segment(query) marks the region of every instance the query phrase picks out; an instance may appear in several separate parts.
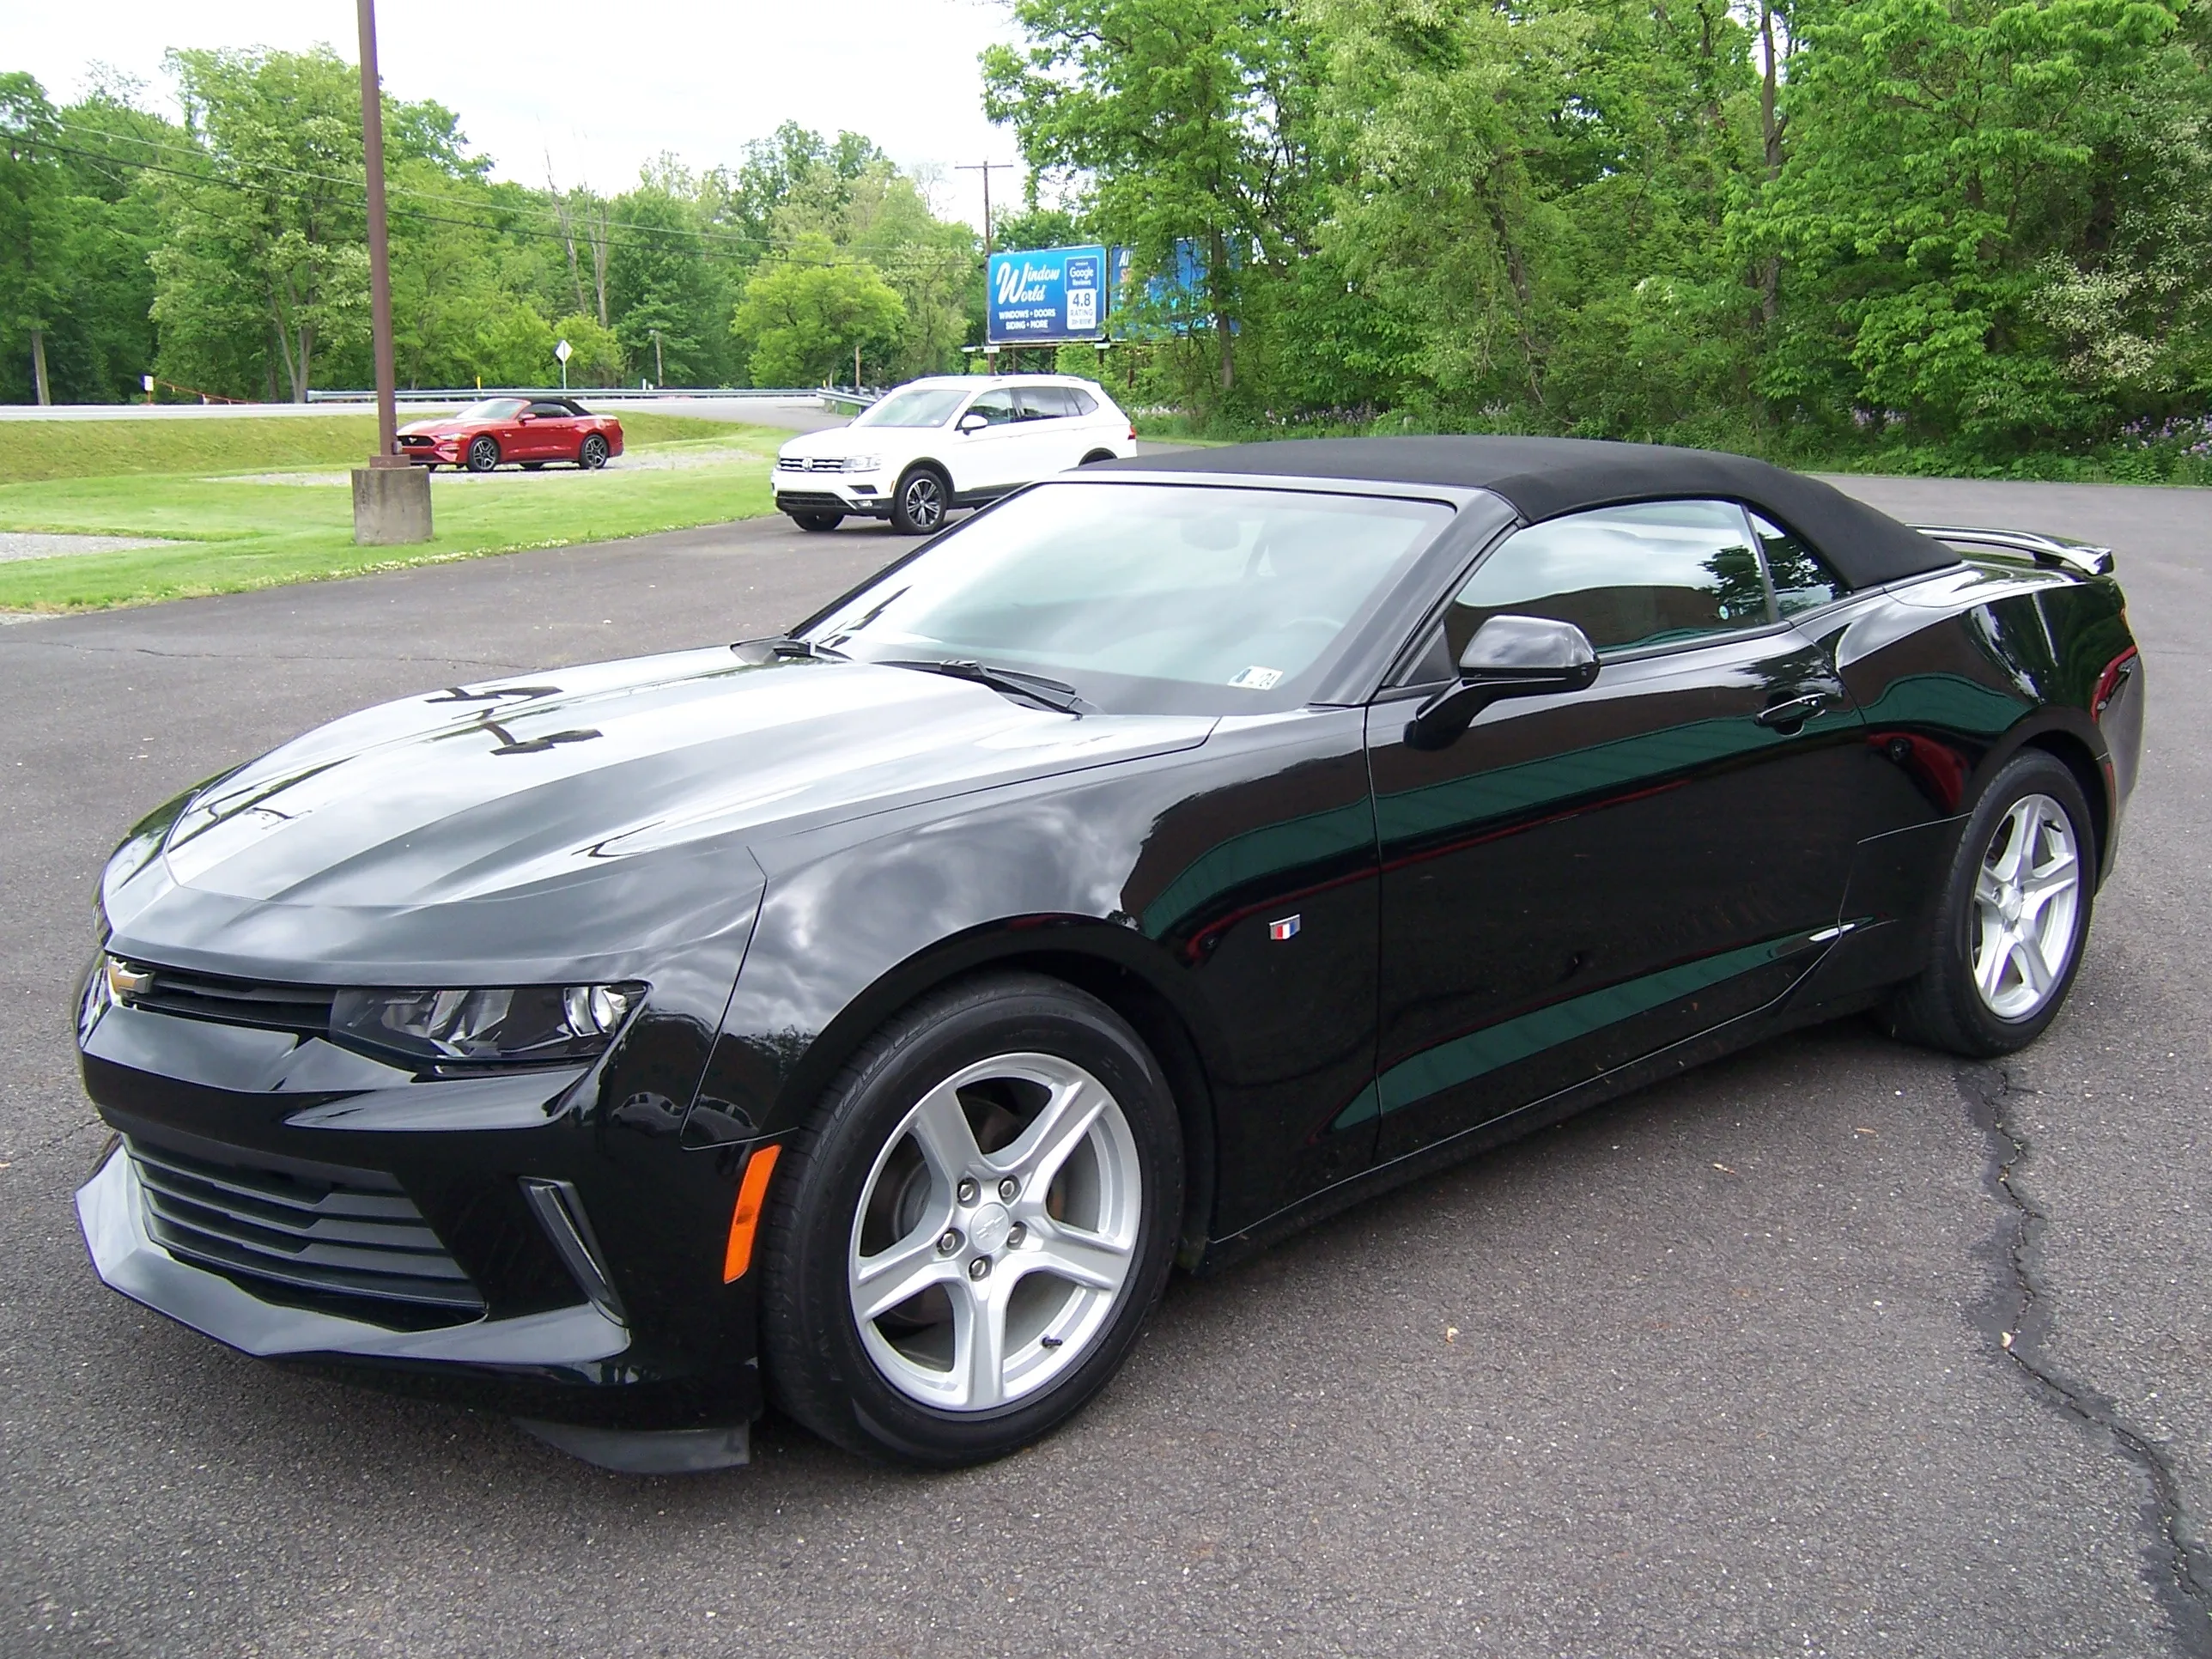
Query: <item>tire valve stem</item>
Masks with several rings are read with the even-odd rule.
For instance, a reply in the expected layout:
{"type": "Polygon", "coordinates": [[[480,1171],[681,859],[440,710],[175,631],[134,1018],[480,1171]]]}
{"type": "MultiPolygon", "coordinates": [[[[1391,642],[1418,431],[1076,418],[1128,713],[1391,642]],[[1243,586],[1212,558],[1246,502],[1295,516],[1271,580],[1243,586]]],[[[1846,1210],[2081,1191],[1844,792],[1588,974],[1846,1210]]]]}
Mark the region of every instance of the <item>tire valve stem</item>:
{"type": "Polygon", "coordinates": [[[1056,1349],[1063,1345],[1063,1338],[1048,1335],[1040,1339],[1040,1346],[1047,1350],[1056,1349]]]}

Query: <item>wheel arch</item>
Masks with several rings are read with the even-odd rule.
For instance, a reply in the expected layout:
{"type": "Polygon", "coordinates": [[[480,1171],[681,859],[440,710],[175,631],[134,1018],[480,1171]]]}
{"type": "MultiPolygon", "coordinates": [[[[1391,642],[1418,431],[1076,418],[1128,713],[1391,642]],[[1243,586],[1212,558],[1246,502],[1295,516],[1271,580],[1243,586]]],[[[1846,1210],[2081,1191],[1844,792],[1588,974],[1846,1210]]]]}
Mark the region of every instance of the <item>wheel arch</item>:
{"type": "Polygon", "coordinates": [[[886,970],[845,1006],[806,1046],[785,1074],[771,1111],[771,1132],[793,1127],[811,1115],[831,1080],[866,1040],[902,1010],[946,986],[996,971],[1029,971],[1060,981],[1098,999],[1129,1024],[1158,1062],[1175,1103],[1183,1142],[1185,1198],[1177,1258],[1188,1267],[1202,1254],[1214,1209],[1218,1135],[1212,1072],[1206,1060],[1206,1017],[1178,994],[1166,963],[1147,959],[1152,947],[1125,928],[1081,915],[1007,918],[937,942],[886,970]]]}
{"type": "Polygon", "coordinates": [[[2100,886],[2111,866],[2112,849],[2112,806],[2111,781],[2097,751],[2077,733],[2061,725],[2051,725],[2027,737],[2012,750],[2013,756],[2031,749],[2050,753],[2069,770],[2081,788],[2090,810],[2096,848],[2095,867],[2100,886]]]}

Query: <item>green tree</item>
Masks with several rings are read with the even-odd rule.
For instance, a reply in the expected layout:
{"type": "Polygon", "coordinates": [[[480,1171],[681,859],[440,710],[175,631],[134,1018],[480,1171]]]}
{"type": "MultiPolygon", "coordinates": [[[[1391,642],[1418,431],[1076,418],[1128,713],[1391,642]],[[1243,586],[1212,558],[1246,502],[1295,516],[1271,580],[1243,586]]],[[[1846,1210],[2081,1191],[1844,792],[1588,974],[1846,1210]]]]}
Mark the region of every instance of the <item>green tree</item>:
{"type": "Polygon", "coordinates": [[[1784,330],[1764,373],[1771,393],[1815,411],[1851,409],[1917,436],[1990,455],[2106,429],[2133,404],[2153,411],[2205,391],[2205,271],[2212,259],[2203,185],[2208,106],[2201,19],[2155,0],[1862,0],[1802,22],[1805,40],[1789,90],[1793,143],[1787,166],[1741,228],[1747,240],[1783,260],[1784,330]]]}
{"type": "Polygon", "coordinates": [[[750,378],[757,386],[802,386],[814,383],[850,363],[856,347],[865,354],[895,343],[906,319],[903,302],[873,267],[862,261],[841,259],[829,238],[817,234],[802,238],[787,258],[767,262],[748,283],[731,328],[749,350],[750,378]]]}
{"type": "Polygon", "coordinates": [[[1089,216],[1113,239],[1133,248],[1139,276],[1177,271],[1179,242],[1197,249],[1203,320],[1209,325],[1216,389],[1225,396],[1236,385],[1233,335],[1253,284],[1278,276],[1305,252],[1302,205],[1311,177],[1300,123],[1311,92],[1310,45],[1279,0],[1014,0],[1013,15],[1031,38],[1026,49],[994,46],[983,54],[987,113],[1013,126],[1031,169],[1061,182],[1090,181],[1089,216]]]}
{"type": "Polygon", "coordinates": [[[320,355],[341,349],[365,337],[368,310],[358,80],[353,69],[325,48],[305,53],[176,51],[169,58],[190,129],[204,150],[204,162],[171,193],[170,240],[154,256],[160,285],[154,313],[161,328],[162,362],[171,377],[214,388],[246,388],[258,378],[265,393],[304,401],[320,355]]]}

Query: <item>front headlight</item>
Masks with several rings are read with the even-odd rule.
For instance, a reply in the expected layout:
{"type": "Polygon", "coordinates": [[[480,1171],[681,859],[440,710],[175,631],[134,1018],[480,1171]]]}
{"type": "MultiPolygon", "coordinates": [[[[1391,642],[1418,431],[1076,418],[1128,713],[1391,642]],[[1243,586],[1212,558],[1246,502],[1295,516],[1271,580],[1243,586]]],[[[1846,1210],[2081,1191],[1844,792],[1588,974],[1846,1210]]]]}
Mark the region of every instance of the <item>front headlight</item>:
{"type": "Polygon", "coordinates": [[[333,1038],[416,1060],[468,1062],[561,1062],[589,1060],[601,1053],[647,988],[641,983],[410,991],[341,990],[332,999],[330,1030],[333,1038]]]}
{"type": "Polygon", "coordinates": [[[843,471],[853,473],[872,473],[881,470],[882,461],[879,455],[848,457],[843,464],[843,471]]]}

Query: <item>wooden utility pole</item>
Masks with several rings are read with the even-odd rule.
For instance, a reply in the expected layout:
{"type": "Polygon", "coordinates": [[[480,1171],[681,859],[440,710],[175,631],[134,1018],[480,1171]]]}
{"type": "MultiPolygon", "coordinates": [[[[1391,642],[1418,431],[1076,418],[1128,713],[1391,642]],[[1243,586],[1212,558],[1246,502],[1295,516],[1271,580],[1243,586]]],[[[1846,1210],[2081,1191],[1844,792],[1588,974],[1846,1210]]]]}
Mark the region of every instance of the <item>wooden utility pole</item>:
{"type": "Polygon", "coordinates": [[[377,62],[374,0],[357,0],[374,362],[378,420],[378,447],[367,468],[352,472],[356,541],[362,544],[386,544],[428,541],[432,534],[428,472],[418,472],[398,451],[396,416],[396,372],[392,325],[380,76],[377,62]]]}
{"type": "Polygon", "coordinates": [[[956,164],[954,171],[979,171],[982,176],[984,220],[985,256],[987,260],[995,249],[991,196],[991,174],[994,170],[1014,171],[1014,164],[988,161],[979,164],[956,164]]]}

